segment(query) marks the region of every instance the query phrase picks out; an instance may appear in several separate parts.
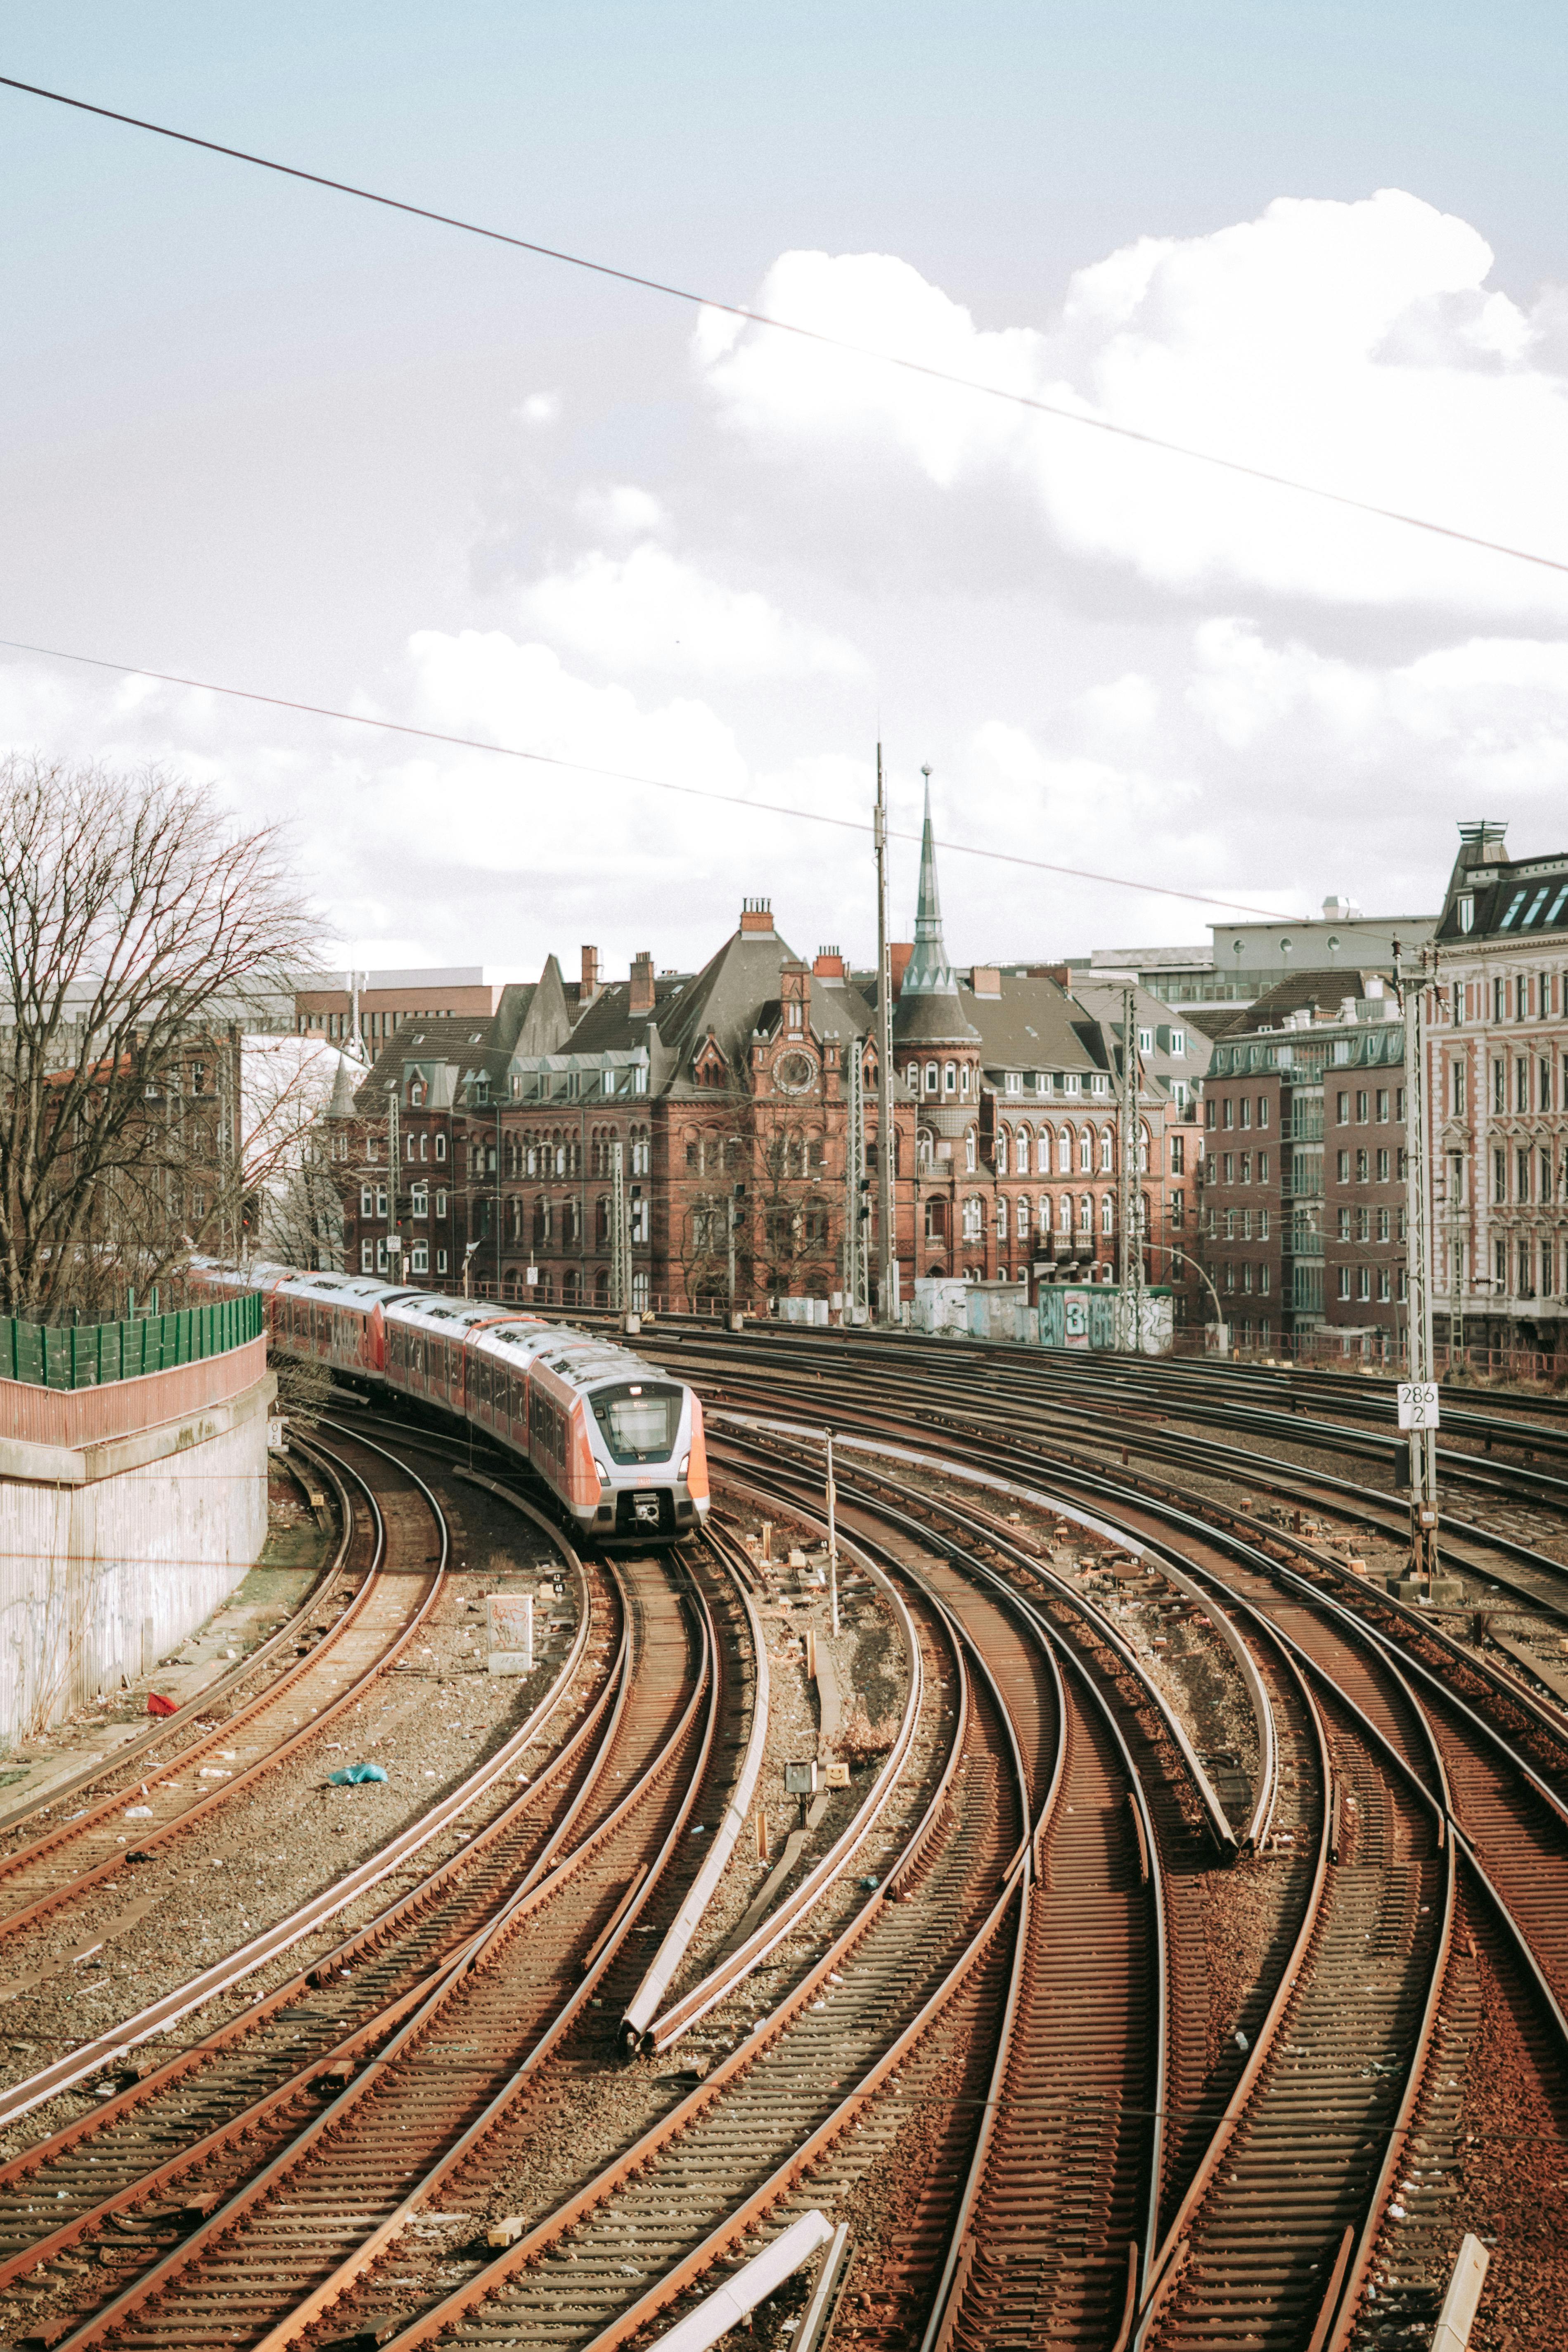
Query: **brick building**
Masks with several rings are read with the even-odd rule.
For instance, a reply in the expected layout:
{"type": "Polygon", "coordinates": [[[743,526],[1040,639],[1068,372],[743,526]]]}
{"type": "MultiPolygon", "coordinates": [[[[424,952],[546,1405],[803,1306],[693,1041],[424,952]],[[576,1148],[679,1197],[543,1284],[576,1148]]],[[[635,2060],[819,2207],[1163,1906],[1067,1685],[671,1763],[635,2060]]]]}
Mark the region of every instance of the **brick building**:
{"type": "Polygon", "coordinates": [[[1461,824],[1460,845],[1436,934],[1436,967],[1427,992],[1427,1104],[1433,1150],[1435,1320],[1440,1342],[1453,1326],[1462,1344],[1556,1350],[1568,1305],[1568,854],[1510,861],[1503,824],[1461,824]]]}
{"type": "MultiPolygon", "coordinates": [[[[875,973],[855,974],[834,948],[805,962],[777,932],[769,901],[757,898],[701,972],[656,972],[651,955],[638,955],[626,982],[605,982],[593,948],[569,983],[552,957],[536,983],[503,987],[491,1012],[410,1013],[384,1045],[325,1154],[346,1173],[344,1253],[351,1266],[456,1289],[544,1306],[608,1304],[612,1283],[614,1147],[621,1145],[633,1305],[756,1304],[780,1295],[828,1298],[843,1286],[843,1239],[850,1203],[847,1083],[857,1055],[863,1072],[873,1261],[878,1150],[875,973]],[[387,1169],[393,1098],[399,1133],[396,1183],[387,1169]]],[[[914,940],[893,950],[895,1252],[903,1297],[917,1276],[1112,1280],[1118,1267],[1116,1118],[1122,1055],[1121,994],[1088,1005],[1051,977],[952,966],[946,953],[928,810],[914,940]]],[[[1173,1236],[1190,1236],[1196,1083],[1188,1028],[1143,997],[1135,1038],[1147,1273],[1169,1280],[1173,1236]]]]}
{"type": "Polygon", "coordinates": [[[1212,1050],[1204,1097],[1205,1147],[1203,1221],[1204,1263],[1237,1346],[1266,1350],[1331,1336],[1343,1349],[1382,1358],[1403,1348],[1405,1325],[1405,1027],[1384,974],[1301,973],[1267,993],[1212,1050]],[[1342,994],[1350,977],[1357,992],[1342,994]]]}

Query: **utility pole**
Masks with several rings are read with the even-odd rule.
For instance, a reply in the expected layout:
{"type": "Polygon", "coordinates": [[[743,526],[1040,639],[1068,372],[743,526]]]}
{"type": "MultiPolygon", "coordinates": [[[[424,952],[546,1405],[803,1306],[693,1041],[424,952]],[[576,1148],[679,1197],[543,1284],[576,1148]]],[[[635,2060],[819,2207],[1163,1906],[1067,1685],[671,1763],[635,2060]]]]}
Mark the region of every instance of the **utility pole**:
{"type": "Polygon", "coordinates": [[[844,1276],[845,1321],[857,1325],[866,1319],[868,1304],[868,1255],[865,1225],[867,1212],[864,1190],[865,1126],[863,1040],[852,1035],[847,1058],[844,1276]]]}
{"type": "Polygon", "coordinates": [[[837,1545],[836,1513],[836,1483],[834,1474],[832,1431],[827,1429],[825,1433],[826,1466],[826,1495],[828,1526],[828,1560],[830,1586],[831,1623],[833,1634],[837,1637],[840,1630],[837,1576],[838,1558],[837,1545]]]}
{"type": "Polygon", "coordinates": [[[1399,1418],[1407,1432],[1410,1454],[1410,1570],[1428,1592],[1437,1559],[1437,1498],[1436,1471],[1437,1393],[1435,1382],[1430,1254],[1431,1193],[1426,1150],[1426,1050],[1425,1008],[1426,973],[1419,965],[1413,982],[1404,981],[1397,941],[1394,942],[1394,974],[1405,1031],[1405,1095],[1406,1260],[1408,1367],[1399,1418]]]}
{"type": "Polygon", "coordinates": [[[626,1314],[630,1303],[630,1243],[628,1208],[625,1175],[625,1144],[617,1138],[611,1145],[612,1195],[611,1200],[611,1284],[612,1304],[616,1314],[626,1314]]]}
{"type": "Polygon", "coordinates": [[[877,995],[878,1103],[879,1108],[877,1244],[879,1319],[886,1324],[898,1320],[895,1293],[897,1276],[895,1218],[891,970],[891,948],[889,936],[887,814],[881,744],[877,746],[877,794],[874,834],[877,875],[879,982],[877,995]]]}
{"type": "Polygon", "coordinates": [[[1118,1218],[1121,1255],[1121,1346],[1134,1352],[1142,1346],[1143,1272],[1139,1172],[1139,1065],[1137,1046],[1137,1000],[1135,988],[1129,984],[1122,991],[1122,1060],[1118,1113],[1118,1218]]]}
{"type": "Polygon", "coordinates": [[[360,994],[361,976],[357,968],[351,971],[348,976],[351,994],[351,1021],[350,1042],[356,1058],[360,1058],[363,1052],[360,1031],[360,994]]]}
{"type": "Polygon", "coordinates": [[[387,1084],[389,1165],[388,1173],[388,1222],[387,1252],[389,1272],[400,1272],[400,1265],[393,1263],[400,1257],[401,1237],[397,1230],[397,1205],[400,1168],[400,1139],[398,1087],[395,1080],[387,1084]]]}

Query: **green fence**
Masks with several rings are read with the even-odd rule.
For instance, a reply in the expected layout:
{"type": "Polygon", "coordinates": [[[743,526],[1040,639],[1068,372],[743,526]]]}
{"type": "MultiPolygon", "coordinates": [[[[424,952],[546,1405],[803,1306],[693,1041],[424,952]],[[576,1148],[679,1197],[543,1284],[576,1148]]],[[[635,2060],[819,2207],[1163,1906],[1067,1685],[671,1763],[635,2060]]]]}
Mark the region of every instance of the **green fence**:
{"type": "Polygon", "coordinates": [[[0,1376],[58,1390],[75,1390],[156,1372],[228,1351],[261,1336],[264,1328],[262,1295],[251,1292],[211,1305],[126,1321],[79,1326],[47,1327],[14,1319],[0,1319],[0,1376]]]}

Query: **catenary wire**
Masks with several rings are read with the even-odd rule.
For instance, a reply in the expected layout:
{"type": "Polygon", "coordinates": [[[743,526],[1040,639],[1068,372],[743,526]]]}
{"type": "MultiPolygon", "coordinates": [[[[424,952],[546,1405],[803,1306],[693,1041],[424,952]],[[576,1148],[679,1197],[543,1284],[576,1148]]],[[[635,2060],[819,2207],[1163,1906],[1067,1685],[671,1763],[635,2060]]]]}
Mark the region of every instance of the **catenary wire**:
{"type": "Polygon", "coordinates": [[[949,386],[1002,402],[1352,511],[1557,572],[1568,572],[1568,561],[1499,542],[1483,536],[1176,441],[1052,401],[973,378],[712,297],[619,267],[395,197],[7,76],[0,76],[2,87],[397,212],[593,274],[949,386]]]}
{"type": "MultiPolygon", "coordinates": [[[[2,648],[289,710],[348,724],[620,782],[867,835],[875,829],[866,822],[576,761],[560,755],[497,743],[240,688],[16,640],[0,638],[2,648]]],[[[938,841],[935,845],[945,852],[1259,917],[1272,922],[1293,919],[1275,909],[1090,869],[1084,869],[956,841],[938,841]]],[[[889,826],[889,838],[918,843],[922,835],[889,826]]]]}

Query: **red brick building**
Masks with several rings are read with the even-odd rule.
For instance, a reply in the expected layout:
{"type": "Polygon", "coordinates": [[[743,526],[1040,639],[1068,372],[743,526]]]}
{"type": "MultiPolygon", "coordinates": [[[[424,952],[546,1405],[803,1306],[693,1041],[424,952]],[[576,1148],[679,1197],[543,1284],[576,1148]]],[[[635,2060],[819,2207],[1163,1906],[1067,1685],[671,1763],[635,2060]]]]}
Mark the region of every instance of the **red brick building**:
{"type": "MultiPolygon", "coordinates": [[[[833,948],[806,962],[777,931],[769,900],[757,898],[700,973],[657,972],[650,954],[638,955],[626,982],[604,982],[593,948],[570,983],[552,956],[537,983],[503,989],[494,1013],[408,1017],[358,1088],[344,1236],[350,1265],[458,1289],[544,1307],[611,1303],[616,1145],[621,1146],[632,1306],[727,1305],[840,1293],[851,1183],[868,1175],[872,1265],[879,1134],[875,974],[852,972],[833,948]],[[847,1169],[847,1081],[858,1056],[864,1077],[865,1171],[847,1169]],[[399,1132],[396,1185],[386,1169],[394,1095],[399,1132]]],[[[960,973],[946,960],[928,811],[914,942],[893,951],[894,1241],[903,1299],[917,1277],[1113,1280],[1118,1267],[1116,1144],[1121,1002],[1083,1004],[1055,979],[981,968],[960,973]]],[[[1186,1030],[1152,1000],[1140,1000],[1135,1039],[1146,1273],[1152,1282],[1171,1280],[1173,1241],[1188,1239],[1195,1174],[1195,1087],[1172,1075],[1186,1055],[1186,1030]]]]}

